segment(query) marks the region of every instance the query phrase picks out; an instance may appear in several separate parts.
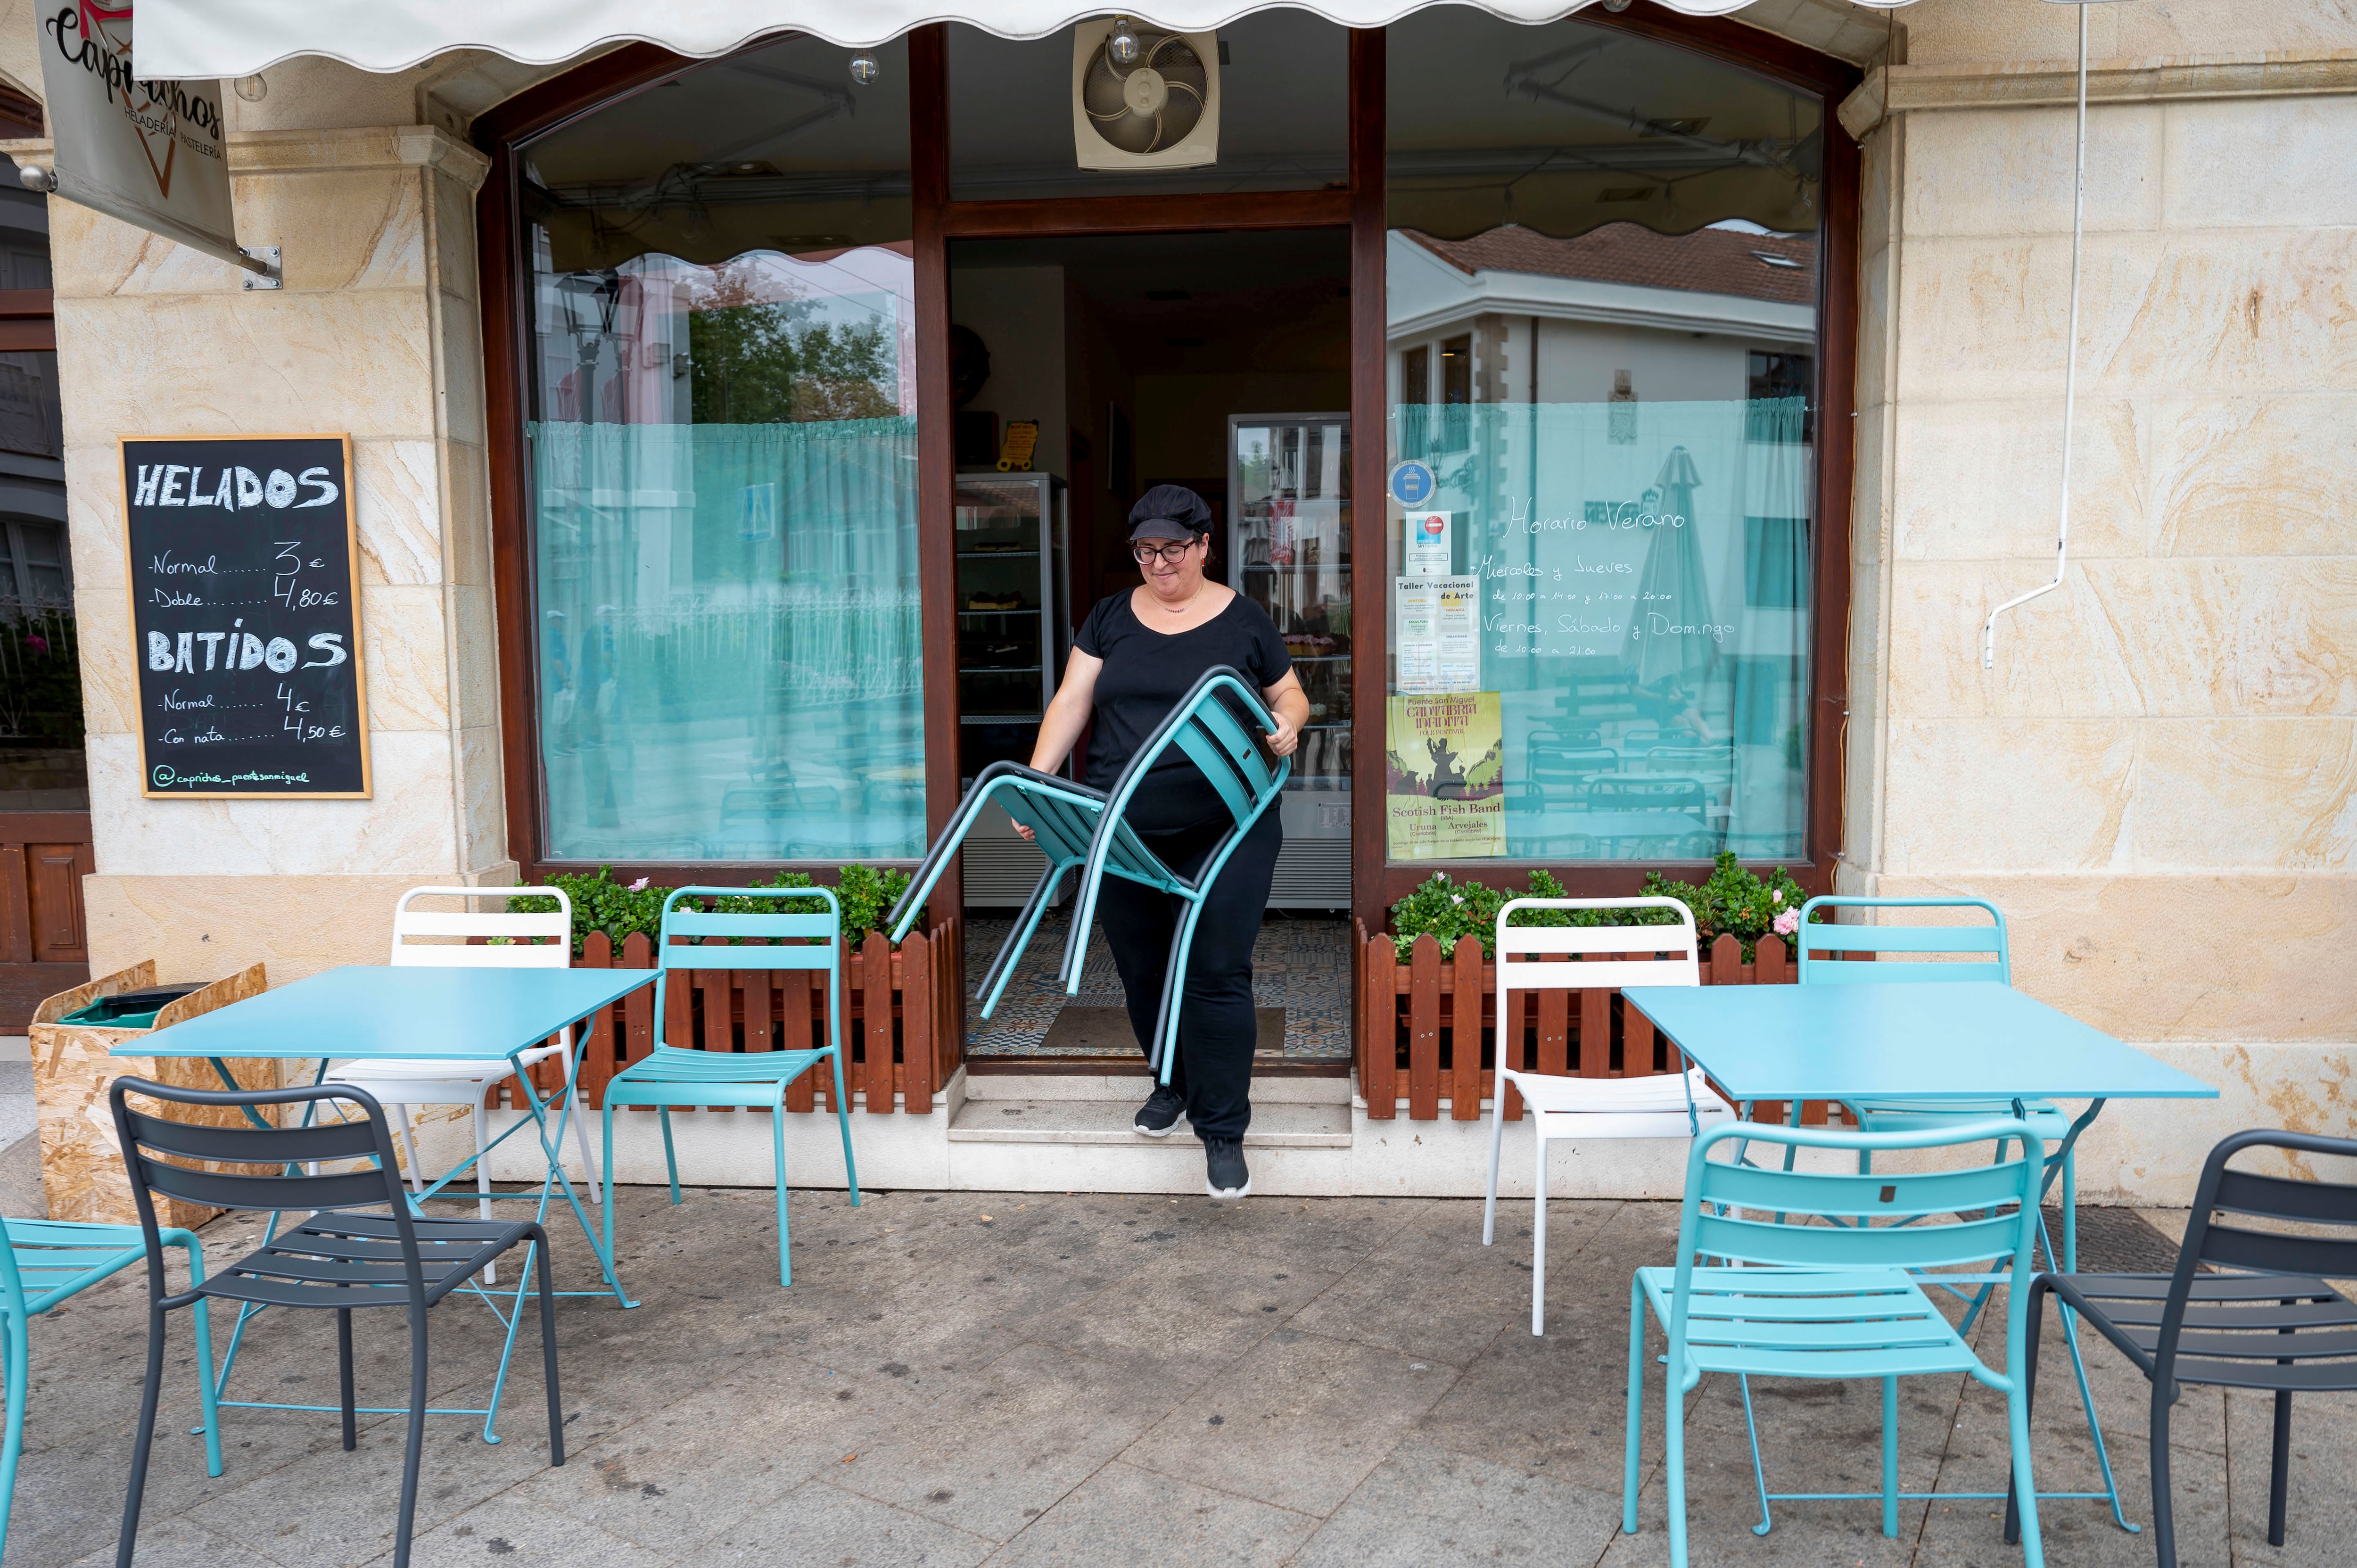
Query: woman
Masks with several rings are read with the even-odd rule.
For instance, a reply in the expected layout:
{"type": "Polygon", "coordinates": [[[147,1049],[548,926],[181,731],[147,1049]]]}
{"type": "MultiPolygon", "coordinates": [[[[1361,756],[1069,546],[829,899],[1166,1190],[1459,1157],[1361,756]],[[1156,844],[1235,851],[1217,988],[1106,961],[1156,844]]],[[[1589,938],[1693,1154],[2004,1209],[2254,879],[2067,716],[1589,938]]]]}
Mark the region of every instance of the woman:
{"type": "MultiPolygon", "coordinates": [[[[1045,714],[1030,767],[1054,773],[1093,719],[1085,782],[1109,790],[1141,745],[1209,669],[1230,665],[1260,688],[1275,722],[1266,740],[1278,757],[1294,753],[1309,707],[1283,640],[1265,611],[1224,585],[1204,580],[1211,512],[1200,497],[1182,487],[1165,484],[1149,490],[1131,511],[1131,548],[1145,585],[1099,601],[1076,634],[1062,682],[1045,714]]],[[[1188,963],[1178,1052],[1168,1088],[1156,1087],[1133,1121],[1135,1131],[1150,1138],[1168,1135],[1184,1112],[1205,1148],[1210,1197],[1236,1200],[1251,1191],[1241,1144],[1250,1120],[1249,1084],[1257,1029],[1252,991],[1252,955],[1282,840],[1279,813],[1271,809],[1248,831],[1220,873],[1198,923],[1188,963]]],[[[1133,796],[1125,818],[1164,864],[1191,879],[1233,822],[1204,774],[1174,749],[1154,766],[1133,796]]],[[[1154,1033],[1180,899],[1110,875],[1100,886],[1098,910],[1124,985],[1130,1019],[1143,1050],[1154,1033]]]]}

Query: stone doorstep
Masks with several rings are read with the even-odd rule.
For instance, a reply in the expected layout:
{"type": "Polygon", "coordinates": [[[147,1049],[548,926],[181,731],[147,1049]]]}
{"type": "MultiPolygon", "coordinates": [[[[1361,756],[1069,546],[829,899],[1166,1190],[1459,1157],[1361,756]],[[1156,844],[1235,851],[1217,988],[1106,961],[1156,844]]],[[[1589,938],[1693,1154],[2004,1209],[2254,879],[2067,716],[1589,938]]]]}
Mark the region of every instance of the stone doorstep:
{"type": "MultiPolygon", "coordinates": [[[[1183,1119],[1166,1139],[1146,1139],[1132,1129],[1138,1099],[985,1099],[970,1096],[952,1118],[946,1136],[951,1143],[1038,1144],[1156,1149],[1171,1143],[1192,1143],[1192,1131],[1183,1119]]],[[[1351,1111],[1347,1103],[1266,1102],[1256,1094],[1252,1123],[1243,1141],[1247,1147],[1351,1149],[1353,1143],[1351,1111]]]]}
{"type": "MultiPolygon", "coordinates": [[[[1150,1090],[1149,1078],[1142,1071],[1119,1074],[1094,1074],[1083,1072],[964,1073],[963,1093],[964,1100],[1123,1101],[1134,1111],[1150,1090]]],[[[1255,1077],[1250,1095],[1255,1108],[1282,1104],[1313,1104],[1348,1107],[1352,1101],[1353,1080],[1348,1077],[1287,1076],[1255,1077]]]]}

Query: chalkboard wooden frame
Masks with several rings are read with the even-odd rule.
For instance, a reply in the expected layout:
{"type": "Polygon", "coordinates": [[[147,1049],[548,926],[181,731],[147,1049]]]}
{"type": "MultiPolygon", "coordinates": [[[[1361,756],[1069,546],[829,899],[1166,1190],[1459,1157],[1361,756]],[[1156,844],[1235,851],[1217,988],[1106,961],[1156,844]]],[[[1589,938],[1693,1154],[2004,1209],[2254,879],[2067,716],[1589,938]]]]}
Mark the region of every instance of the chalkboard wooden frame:
{"type": "Polygon", "coordinates": [[[144,712],[134,711],[133,726],[140,749],[140,777],[143,798],[153,800],[365,800],[373,798],[372,752],[368,714],[365,645],[361,600],[361,557],[357,531],[357,494],[353,482],[352,439],[348,432],[238,433],[210,435],[147,435],[118,436],[116,473],[122,487],[122,539],[125,563],[125,596],[133,639],[135,709],[144,705],[140,693],[138,572],[133,540],[130,448],[140,443],[167,442],[180,445],[217,442],[237,444],[294,440],[336,443],[339,450],[339,474],[345,532],[345,604],[350,609],[355,735],[361,784],[356,791],[258,789],[226,790],[156,789],[148,746],[148,725],[144,712]]]}

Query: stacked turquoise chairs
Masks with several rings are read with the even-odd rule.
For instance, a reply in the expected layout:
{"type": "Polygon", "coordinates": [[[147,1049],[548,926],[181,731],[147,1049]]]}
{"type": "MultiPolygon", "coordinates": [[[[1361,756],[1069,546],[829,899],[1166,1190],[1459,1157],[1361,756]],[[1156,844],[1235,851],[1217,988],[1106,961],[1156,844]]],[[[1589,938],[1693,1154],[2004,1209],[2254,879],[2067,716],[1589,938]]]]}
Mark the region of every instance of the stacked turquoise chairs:
{"type": "Polygon", "coordinates": [[[1068,994],[1078,994],[1102,877],[1109,874],[1179,897],[1187,907],[1175,929],[1149,1060],[1168,1086],[1174,1068],[1186,966],[1204,899],[1238,843],[1277,799],[1290,772],[1290,758],[1275,758],[1245,725],[1275,726],[1260,695],[1230,666],[1209,670],[1139,748],[1108,792],[1011,763],[993,763],[978,776],[888,918],[892,940],[905,936],[934,886],[989,804],[998,800],[1017,822],[1032,829],[1049,865],[977,991],[983,1019],[989,1019],[1067,873],[1080,871],[1079,889],[1060,974],[1068,994]],[[1175,746],[1199,768],[1229,813],[1230,825],[1194,878],[1184,877],[1162,862],[1129,825],[1124,813],[1150,768],[1175,746]]]}
{"type": "MultiPolygon", "coordinates": [[[[28,1322],[147,1256],[143,1230],[135,1225],[17,1219],[0,1221],[0,1358],[5,1366],[5,1430],[0,1444],[0,1556],[4,1554],[22,1442],[29,1383],[28,1322]]],[[[198,1378],[208,1474],[217,1477],[222,1474],[211,1347],[205,1307],[200,1301],[195,1314],[198,1378]]],[[[205,1278],[201,1242],[188,1230],[168,1228],[159,1230],[160,1242],[186,1251],[192,1286],[205,1278]]]]}
{"type": "MultiPolygon", "coordinates": [[[[852,1148],[842,1058],[841,918],[835,892],[818,886],[777,891],[700,886],[677,888],[663,902],[659,930],[654,1008],[656,1041],[650,1054],[610,1079],[602,1098],[604,1168],[612,1180],[614,1111],[619,1107],[657,1107],[673,1204],[682,1202],[671,1119],[672,1106],[765,1108],[770,1111],[781,1288],[791,1285],[783,1133],[785,1095],[789,1085],[823,1060],[830,1064],[847,1182],[854,1207],[861,1202],[852,1148]],[[676,969],[718,968],[827,973],[827,1041],[823,1047],[737,1052],[723,1039],[719,1048],[695,1049],[663,1043],[668,975],[676,969]],[[768,902],[823,901],[824,913],[746,913],[708,911],[695,899],[750,897],[768,902]],[[721,966],[700,938],[735,938],[721,966]]],[[[606,1251],[612,1257],[616,1204],[609,1190],[603,1210],[606,1251]]]]}
{"type": "MultiPolygon", "coordinates": [[[[1802,984],[2011,983],[2009,947],[2005,916],[1993,903],[1978,898],[1889,898],[1821,895],[1804,903],[1796,934],[1798,979],[1802,984]],[[1918,925],[1816,923],[1817,910],[1857,909],[1874,915],[1935,909],[1977,910],[1987,915],[1987,923],[1918,925]]],[[[2038,1133],[2048,1155],[2040,1193],[2061,1181],[2062,1232],[2059,1268],[2067,1273],[2077,1268],[2075,1143],[2100,1109],[2100,1102],[2075,1121],[2051,1101],[2042,1099],[1923,1100],[1887,1097],[1843,1101],[1863,1131],[1884,1132],[1958,1125],[1994,1116],[2019,1116],[2038,1133]]],[[[2062,1495],[2103,1498],[2110,1503],[2117,1524],[2133,1533],[2140,1529],[2126,1519],[2102,1433],[2093,1418],[2075,1321],[2066,1309],[2061,1319],[2104,1481],[2103,1492],[2062,1495]]],[[[1988,1297],[1986,1284],[1975,1295],[1964,1324],[1968,1331],[1988,1297]]],[[[2040,1219],[2037,1231],[2051,1267],[2059,1254],[2040,1219]]],[[[1860,1153],[1859,1171],[1871,1170],[1871,1153],[1860,1153]]]]}
{"type": "Polygon", "coordinates": [[[2028,1568],[2043,1564],[2031,1471],[2026,1322],[2044,1148],[2034,1126],[2017,1117],[1878,1133],[1836,1129],[1726,1124],[1705,1132],[1690,1152],[1674,1266],[1639,1268],[1631,1286],[1622,1530],[1637,1532],[1647,1312],[1667,1334],[1664,1416],[1670,1559],[1679,1568],[1687,1563],[1684,1396],[1707,1373],[1732,1373],[1741,1380],[1761,1514],[1754,1534],[1769,1533],[1772,1500],[1880,1500],[1884,1535],[1897,1535],[1900,1500],[2015,1499],[2028,1568]],[[1747,1381],[1753,1375],[1823,1380],[1878,1379],[1882,1384],[1881,1487],[1872,1493],[1770,1493],[1747,1381]],[[1904,1493],[1898,1483],[1898,1378],[1962,1373],[2007,1397],[2013,1471],[2007,1492],[1904,1493]],[[1994,1164],[1917,1175],[1823,1173],[1709,1160],[1712,1149],[1728,1139],[1867,1154],[2001,1141],[2021,1152],[1994,1164]],[[1925,1277],[1994,1280],[2007,1284],[2004,1370],[1991,1369],[1922,1291],[1925,1277]],[[1927,1275],[1927,1272],[1980,1267],[1985,1273],[1927,1275]]]}

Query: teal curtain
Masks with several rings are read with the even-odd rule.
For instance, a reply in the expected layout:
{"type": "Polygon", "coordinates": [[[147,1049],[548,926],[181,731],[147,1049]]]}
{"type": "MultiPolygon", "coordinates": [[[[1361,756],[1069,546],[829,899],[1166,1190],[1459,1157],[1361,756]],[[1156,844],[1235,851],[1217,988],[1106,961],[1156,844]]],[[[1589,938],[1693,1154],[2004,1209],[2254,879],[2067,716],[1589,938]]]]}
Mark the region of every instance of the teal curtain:
{"type": "Polygon", "coordinates": [[[548,854],[554,859],[746,860],[915,857],[923,846],[920,615],[915,519],[915,421],[903,417],[749,424],[539,423],[529,426],[536,485],[537,658],[548,854]]]}

